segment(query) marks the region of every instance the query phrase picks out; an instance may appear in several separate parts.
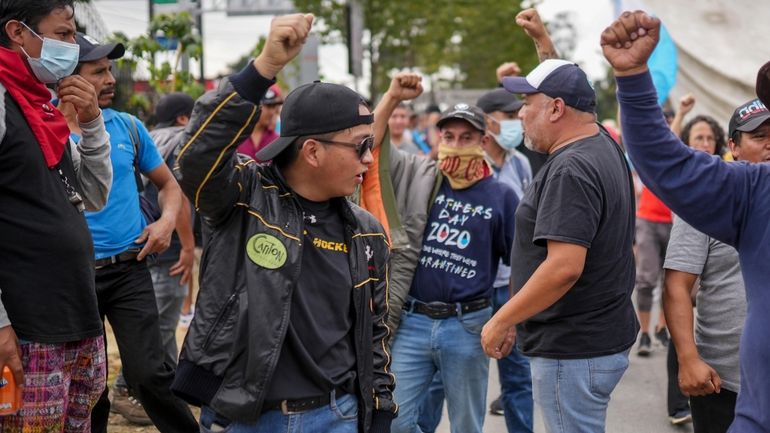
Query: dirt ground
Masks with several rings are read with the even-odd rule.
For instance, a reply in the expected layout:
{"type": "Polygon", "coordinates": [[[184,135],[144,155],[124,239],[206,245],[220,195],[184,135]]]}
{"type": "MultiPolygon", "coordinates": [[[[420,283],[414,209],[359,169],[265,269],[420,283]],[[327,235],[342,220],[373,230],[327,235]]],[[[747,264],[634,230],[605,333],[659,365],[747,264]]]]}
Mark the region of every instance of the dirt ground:
{"type": "MultiPolygon", "coordinates": [[[[111,413],[108,426],[108,433],[158,433],[158,430],[153,426],[138,426],[130,423],[118,414],[111,413]]],[[[109,367],[108,376],[108,384],[112,384],[117,376],[121,364],[116,342],[112,333],[111,328],[108,323],[106,327],[107,334],[108,354],[108,363],[109,367]]],[[[185,335],[187,328],[181,326],[177,328],[177,341],[180,347],[185,335]]],[[[196,407],[191,407],[194,415],[197,419],[199,415],[199,409],[196,407]]]]}

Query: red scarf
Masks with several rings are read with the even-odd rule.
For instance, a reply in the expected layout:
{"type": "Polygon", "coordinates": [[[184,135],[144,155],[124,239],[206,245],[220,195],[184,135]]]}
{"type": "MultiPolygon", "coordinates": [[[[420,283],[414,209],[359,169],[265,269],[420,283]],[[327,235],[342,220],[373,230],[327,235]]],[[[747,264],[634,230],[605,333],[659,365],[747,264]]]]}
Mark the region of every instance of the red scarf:
{"type": "Polygon", "coordinates": [[[0,47],[0,82],[20,107],[27,122],[39,144],[49,168],[56,166],[61,159],[70,134],[66,120],[63,115],[51,102],[51,94],[45,85],[38,81],[35,76],[31,74],[20,53],[0,47]]]}

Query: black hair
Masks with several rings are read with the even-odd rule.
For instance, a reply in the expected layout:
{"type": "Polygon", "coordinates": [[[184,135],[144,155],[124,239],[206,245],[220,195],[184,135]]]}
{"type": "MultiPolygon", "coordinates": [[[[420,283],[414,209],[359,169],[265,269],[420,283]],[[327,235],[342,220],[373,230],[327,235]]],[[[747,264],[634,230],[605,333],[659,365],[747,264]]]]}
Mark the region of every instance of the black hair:
{"type": "Polygon", "coordinates": [[[725,132],[715,119],[706,115],[698,115],[686,123],[682,129],[680,137],[683,142],[689,146],[689,137],[692,127],[699,122],[704,122],[708,124],[711,129],[715,137],[716,146],[715,147],[715,155],[721,156],[726,148],[726,143],[725,132]]]}
{"type": "Polygon", "coordinates": [[[0,45],[7,48],[10,47],[11,42],[5,30],[5,25],[12,20],[17,20],[23,22],[35,31],[37,31],[37,25],[46,17],[52,13],[56,9],[68,8],[72,9],[72,14],[74,17],[74,0],[2,0],[0,3],[0,45]]]}

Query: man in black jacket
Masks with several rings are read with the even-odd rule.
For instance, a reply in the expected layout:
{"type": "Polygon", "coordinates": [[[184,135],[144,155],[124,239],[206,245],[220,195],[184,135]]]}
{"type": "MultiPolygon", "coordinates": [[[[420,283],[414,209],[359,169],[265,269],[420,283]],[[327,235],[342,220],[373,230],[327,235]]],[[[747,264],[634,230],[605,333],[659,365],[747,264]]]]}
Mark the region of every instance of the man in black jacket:
{"type": "Polygon", "coordinates": [[[285,99],[280,137],[255,155],[261,160],[272,160],[273,164],[261,165],[236,153],[236,147],[252,129],[259,114],[259,102],[283,66],[298,54],[310,30],[313,16],[299,14],[275,18],[263,52],[242,71],[223,81],[218,90],[204,95],[198,102],[186,133],[190,136],[178,157],[181,186],[211,230],[203,255],[197,309],[181,355],[173,390],[191,403],[202,405],[201,428],[216,431],[229,427],[257,432],[278,431],[283,424],[298,425],[303,432],[388,432],[398,407],[391,401],[394,385],[387,345],[387,282],[388,238],[372,215],[345,201],[356,190],[372,161],[372,116],[360,95],[342,86],[317,82],[298,87],[285,99]]]}

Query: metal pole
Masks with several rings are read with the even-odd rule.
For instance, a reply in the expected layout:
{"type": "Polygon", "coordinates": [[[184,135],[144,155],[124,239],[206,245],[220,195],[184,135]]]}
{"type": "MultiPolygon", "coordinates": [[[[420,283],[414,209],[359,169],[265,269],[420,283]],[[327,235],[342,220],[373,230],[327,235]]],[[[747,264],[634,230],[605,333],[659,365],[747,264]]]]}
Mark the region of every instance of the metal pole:
{"type": "Polygon", "coordinates": [[[199,80],[201,84],[205,86],[205,77],[204,56],[205,52],[204,45],[203,20],[203,0],[198,0],[198,10],[196,14],[196,25],[198,29],[201,40],[201,50],[199,62],[200,72],[200,76],[199,80]]]}

